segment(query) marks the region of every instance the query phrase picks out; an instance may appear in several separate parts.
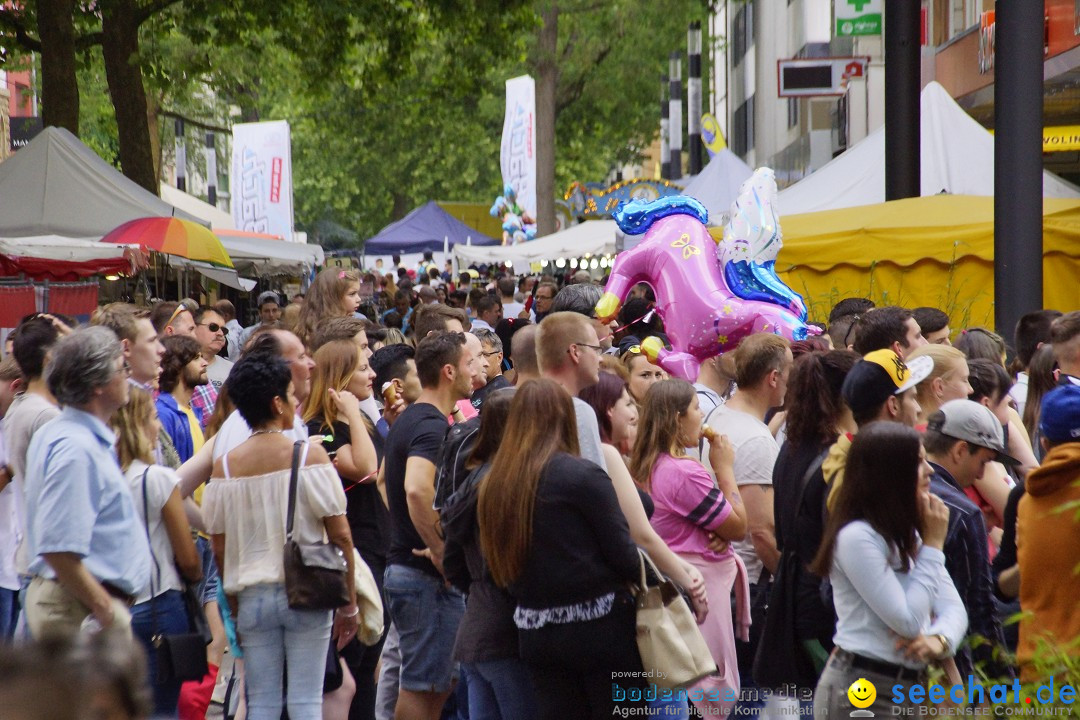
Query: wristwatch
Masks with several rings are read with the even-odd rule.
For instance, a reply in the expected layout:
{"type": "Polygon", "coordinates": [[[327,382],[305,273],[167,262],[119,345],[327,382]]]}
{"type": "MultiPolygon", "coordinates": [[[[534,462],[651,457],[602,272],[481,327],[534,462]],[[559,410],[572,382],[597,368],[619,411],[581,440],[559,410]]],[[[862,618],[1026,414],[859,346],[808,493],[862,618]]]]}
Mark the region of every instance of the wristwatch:
{"type": "Polygon", "coordinates": [[[951,656],[951,649],[949,641],[947,637],[943,634],[940,633],[933,636],[941,642],[943,650],[940,656],[941,658],[945,658],[951,656]]]}

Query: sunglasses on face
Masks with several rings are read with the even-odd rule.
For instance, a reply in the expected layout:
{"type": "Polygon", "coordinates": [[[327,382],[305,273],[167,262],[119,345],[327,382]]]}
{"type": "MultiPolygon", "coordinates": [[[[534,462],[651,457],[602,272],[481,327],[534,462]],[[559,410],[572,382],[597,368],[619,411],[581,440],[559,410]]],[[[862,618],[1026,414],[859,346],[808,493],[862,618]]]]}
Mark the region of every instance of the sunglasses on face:
{"type": "Polygon", "coordinates": [[[205,327],[209,329],[212,333],[222,332],[222,334],[227,335],[228,333],[228,328],[222,325],[215,323],[200,323],[199,326],[205,327]]]}

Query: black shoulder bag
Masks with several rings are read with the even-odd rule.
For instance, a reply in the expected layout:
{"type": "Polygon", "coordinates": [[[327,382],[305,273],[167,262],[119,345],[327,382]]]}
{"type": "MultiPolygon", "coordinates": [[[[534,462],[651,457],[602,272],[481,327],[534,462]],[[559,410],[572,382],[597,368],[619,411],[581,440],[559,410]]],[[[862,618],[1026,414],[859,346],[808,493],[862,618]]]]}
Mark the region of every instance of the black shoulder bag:
{"type": "Polygon", "coordinates": [[[150,587],[151,597],[150,603],[152,641],[156,662],[156,682],[163,683],[180,681],[201,680],[208,672],[206,646],[209,641],[208,628],[205,635],[199,629],[208,627],[201,607],[196,603],[196,610],[202,622],[193,621],[191,599],[195,596],[185,582],[185,601],[188,617],[188,633],[166,634],[158,632],[154,575],[160,580],[160,567],[154,553],[149,531],[147,484],[149,466],[143,474],[142,481],[144,516],[144,526],[154,566],[154,573],[151,577],[150,587]]]}

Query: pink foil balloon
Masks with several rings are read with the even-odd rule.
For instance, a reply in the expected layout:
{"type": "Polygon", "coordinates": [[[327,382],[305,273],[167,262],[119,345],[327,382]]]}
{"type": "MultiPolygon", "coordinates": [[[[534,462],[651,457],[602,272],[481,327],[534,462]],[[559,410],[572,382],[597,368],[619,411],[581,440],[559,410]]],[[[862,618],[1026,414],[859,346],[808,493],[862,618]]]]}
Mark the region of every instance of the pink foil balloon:
{"type": "Polygon", "coordinates": [[[653,221],[641,243],[616,257],[605,292],[597,306],[597,316],[603,320],[612,319],[634,285],[643,281],[652,286],[672,349],[667,351],[656,339],[642,345],[649,358],[672,375],[695,383],[702,362],[736,347],[743,338],[758,331],[774,333],[792,340],[806,339],[808,327],[794,314],[775,304],[738,298],[727,286],[717,252],[717,244],[698,218],[688,214],[670,214],[653,221]]]}

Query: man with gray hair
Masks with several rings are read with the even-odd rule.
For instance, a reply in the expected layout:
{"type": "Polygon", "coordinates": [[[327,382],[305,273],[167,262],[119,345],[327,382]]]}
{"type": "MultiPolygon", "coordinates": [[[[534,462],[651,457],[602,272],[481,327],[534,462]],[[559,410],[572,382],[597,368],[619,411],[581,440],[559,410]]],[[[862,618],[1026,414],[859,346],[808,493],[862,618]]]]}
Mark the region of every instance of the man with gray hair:
{"type": "Polygon", "coordinates": [[[496,333],[488,330],[479,329],[472,332],[480,341],[482,349],[481,355],[488,365],[486,385],[474,391],[471,400],[471,405],[479,411],[486,397],[496,390],[511,386],[503,374],[503,362],[504,356],[502,339],[496,333]]]}
{"type": "Polygon", "coordinates": [[[104,326],[81,329],[55,343],[45,375],[48,388],[63,411],[34,434],[28,450],[25,476],[30,584],[26,593],[26,619],[32,635],[38,639],[50,633],[73,637],[83,625],[131,638],[129,609],[136,595],[149,584],[151,557],[146,534],[135,507],[127,480],[121,471],[114,450],[116,438],[108,423],[112,415],[128,402],[130,369],[116,335],[104,326]]]}
{"type": "Polygon", "coordinates": [[[577,283],[566,286],[556,294],[551,306],[550,314],[567,311],[574,312],[585,316],[591,319],[601,347],[605,351],[611,347],[613,336],[610,326],[596,319],[595,308],[603,293],[603,289],[593,283],[577,283]]]}

